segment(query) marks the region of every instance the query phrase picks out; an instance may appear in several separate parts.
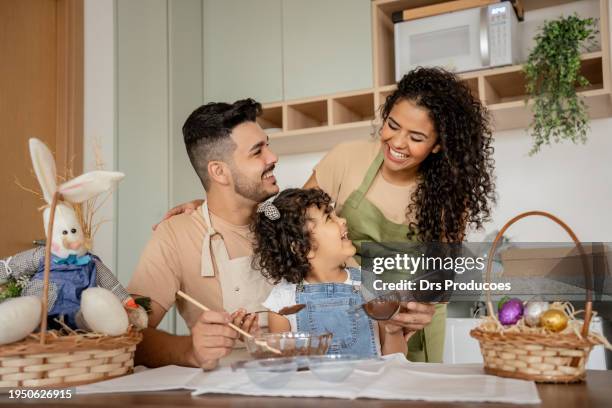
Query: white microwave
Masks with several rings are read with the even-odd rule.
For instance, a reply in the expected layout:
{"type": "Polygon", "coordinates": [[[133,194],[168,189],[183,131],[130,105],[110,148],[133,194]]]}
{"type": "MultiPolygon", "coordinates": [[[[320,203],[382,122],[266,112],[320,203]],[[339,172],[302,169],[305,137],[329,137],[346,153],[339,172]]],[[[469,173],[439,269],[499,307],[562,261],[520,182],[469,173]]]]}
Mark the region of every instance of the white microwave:
{"type": "Polygon", "coordinates": [[[398,82],[405,73],[418,66],[438,66],[456,72],[462,72],[492,67],[517,64],[519,52],[517,29],[518,20],[511,2],[501,2],[482,7],[474,8],[412,20],[397,22],[398,18],[394,14],[395,64],[396,79],[398,82]]]}

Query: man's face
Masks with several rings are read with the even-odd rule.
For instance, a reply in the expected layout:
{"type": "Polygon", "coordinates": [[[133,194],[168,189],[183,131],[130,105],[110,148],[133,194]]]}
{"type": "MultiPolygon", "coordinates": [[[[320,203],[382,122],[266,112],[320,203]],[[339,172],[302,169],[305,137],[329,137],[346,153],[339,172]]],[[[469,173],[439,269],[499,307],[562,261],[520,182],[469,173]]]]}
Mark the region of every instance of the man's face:
{"type": "Polygon", "coordinates": [[[269,148],[268,137],[258,124],[254,122],[245,122],[235,127],[232,132],[231,137],[237,146],[232,155],[232,160],[229,164],[234,184],[234,189],[236,193],[248,199],[259,203],[276,194],[280,191],[273,173],[278,158],[269,148]]]}

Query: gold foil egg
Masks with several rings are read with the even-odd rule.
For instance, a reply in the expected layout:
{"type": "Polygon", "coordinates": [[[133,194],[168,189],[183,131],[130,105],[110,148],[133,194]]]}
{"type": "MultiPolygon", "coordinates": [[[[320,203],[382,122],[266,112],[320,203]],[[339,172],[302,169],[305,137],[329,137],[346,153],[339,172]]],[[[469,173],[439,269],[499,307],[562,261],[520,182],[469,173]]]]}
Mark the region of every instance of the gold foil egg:
{"type": "Polygon", "coordinates": [[[553,332],[559,332],[563,330],[567,327],[568,323],[568,318],[566,314],[562,311],[557,309],[550,309],[540,314],[540,325],[545,328],[553,332]]]}

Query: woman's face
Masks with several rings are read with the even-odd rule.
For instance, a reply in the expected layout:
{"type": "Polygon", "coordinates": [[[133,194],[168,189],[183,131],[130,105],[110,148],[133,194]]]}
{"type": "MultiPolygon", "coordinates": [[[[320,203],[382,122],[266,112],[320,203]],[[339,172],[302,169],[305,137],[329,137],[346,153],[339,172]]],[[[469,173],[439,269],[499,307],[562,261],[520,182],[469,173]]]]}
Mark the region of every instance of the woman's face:
{"type": "Polygon", "coordinates": [[[326,209],[324,208],[320,209],[315,206],[311,206],[307,211],[310,222],[309,227],[312,239],[311,262],[313,258],[317,258],[316,262],[322,265],[340,265],[346,262],[348,258],[354,255],[356,250],[348,236],[348,231],[345,219],[337,216],[331,208],[326,209]]]}
{"type": "Polygon", "coordinates": [[[384,161],[383,165],[389,172],[404,172],[416,170],[429,154],[438,152],[441,148],[437,143],[438,139],[433,122],[430,118],[427,110],[418,106],[409,100],[400,99],[393,107],[380,132],[380,136],[384,151],[384,161]]]}

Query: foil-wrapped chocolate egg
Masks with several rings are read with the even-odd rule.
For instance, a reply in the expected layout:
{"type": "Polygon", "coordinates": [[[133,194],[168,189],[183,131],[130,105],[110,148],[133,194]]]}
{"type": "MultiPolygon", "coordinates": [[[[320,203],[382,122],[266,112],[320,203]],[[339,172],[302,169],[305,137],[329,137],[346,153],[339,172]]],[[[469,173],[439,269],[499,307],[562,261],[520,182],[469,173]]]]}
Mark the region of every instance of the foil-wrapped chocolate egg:
{"type": "Polygon", "coordinates": [[[512,298],[504,303],[498,311],[498,317],[501,324],[506,325],[514,325],[520,320],[523,315],[523,305],[521,299],[512,298]]]}
{"type": "Polygon", "coordinates": [[[526,324],[531,327],[535,327],[539,325],[540,321],[540,315],[544,312],[549,309],[549,303],[542,301],[537,301],[533,302],[528,302],[524,310],[524,319],[526,324]]]}
{"type": "Polygon", "coordinates": [[[557,309],[549,309],[541,314],[540,319],[540,324],[545,328],[553,332],[559,332],[563,330],[567,327],[568,323],[568,318],[566,314],[562,311],[557,309]]]}

